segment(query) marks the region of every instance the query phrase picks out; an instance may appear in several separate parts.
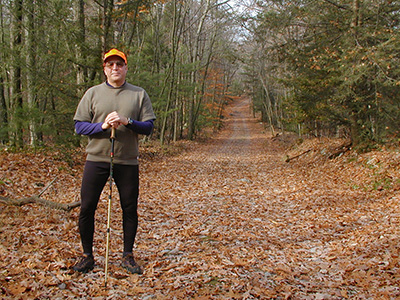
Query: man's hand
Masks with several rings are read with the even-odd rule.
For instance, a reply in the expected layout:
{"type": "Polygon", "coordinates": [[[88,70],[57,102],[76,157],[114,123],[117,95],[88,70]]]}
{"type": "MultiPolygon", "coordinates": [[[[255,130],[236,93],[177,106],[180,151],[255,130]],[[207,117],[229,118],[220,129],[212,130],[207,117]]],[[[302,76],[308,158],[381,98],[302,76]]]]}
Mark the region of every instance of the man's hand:
{"type": "Polygon", "coordinates": [[[111,127],[117,128],[121,125],[126,125],[128,124],[128,120],[126,117],[122,116],[121,116],[115,111],[109,114],[108,114],[102,126],[103,129],[107,129],[111,127]]]}
{"type": "Polygon", "coordinates": [[[101,127],[104,131],[105,130],[111,127],[111,125],[107,123],[104,122],[101,127]]]}

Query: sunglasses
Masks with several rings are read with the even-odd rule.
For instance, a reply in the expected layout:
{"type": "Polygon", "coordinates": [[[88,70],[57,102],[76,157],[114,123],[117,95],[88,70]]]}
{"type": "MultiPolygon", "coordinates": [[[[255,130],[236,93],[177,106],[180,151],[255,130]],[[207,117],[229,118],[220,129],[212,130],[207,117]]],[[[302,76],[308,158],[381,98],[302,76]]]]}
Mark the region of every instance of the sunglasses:
{"type": "Polygon", "coordinates": [[[125,64],[125,63],[121,61],[109,61],[105,63],[105,67],[109,68],[113,68],[114,64],[117,68],[121,68],[126,65],[125,64]]]}

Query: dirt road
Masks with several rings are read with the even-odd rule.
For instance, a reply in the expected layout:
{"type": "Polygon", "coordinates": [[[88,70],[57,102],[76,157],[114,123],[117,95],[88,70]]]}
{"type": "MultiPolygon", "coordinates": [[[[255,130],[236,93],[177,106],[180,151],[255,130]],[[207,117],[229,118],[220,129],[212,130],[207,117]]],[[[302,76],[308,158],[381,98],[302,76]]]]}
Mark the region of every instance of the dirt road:
{"type": "Polygon", "coordinates": [[[143,178],[143,214],[146,220],[138,239],[149,277],[155,286],[152,292],[186,299],[208,296],[212,299],[267,299],[271,298],[314,299],[372,298],[387,293],[391,298],[399,293],[398,259],[397,242],[393,238],[392,232],[398,224],[398,215],[391,206],[379,201],[365,191],[353,189],[346,183],[348,178],[327,170],[325,166],[306,165],[285,162],[282,148],[265,133],[262,126],[251,116],[248,101],[244,99],[230,107],[224,130],[208,143],[168,160],[146,166],[144,171],[150,178],[143,178]],[[385,214],[395,214],[397,219],[385,218],[385,214]]]}

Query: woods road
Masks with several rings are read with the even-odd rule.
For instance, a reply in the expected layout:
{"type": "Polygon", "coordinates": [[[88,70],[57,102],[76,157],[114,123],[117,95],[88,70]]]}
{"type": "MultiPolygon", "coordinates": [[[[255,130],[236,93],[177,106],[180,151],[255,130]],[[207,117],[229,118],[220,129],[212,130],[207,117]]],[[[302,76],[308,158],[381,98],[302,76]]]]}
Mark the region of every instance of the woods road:
{"type": "Polygon", "coordinates": [[[379,264],[397,264],[397,251],[391,255],[387,249],[396,247],[391,232],[396,226],[388,215],[397,213],[393,208],[373,199],[367,192],[350,188],[343,177],[319,167],[285,162],[283,149],[265,133],[261,124],[251,116],[248,99],[241,99],[229,107],[224,129],[209,142],[198,144],[196,148],[171,158],[143,165],[141,214],[144,219],[138,237],[138,250],[142,252],[148,275],[160,280],[160,294],[165,293],[166,284],[172,286],[167,294],[175,293],[182,298],[203,295],[212,295],[218,299],[267,299],[271,298],[318,299],[340,299],[356,295],[361,299],[370,297],[373,286],[378,294],[389,288],[391,295],[398,292],[397,284],[398,278],[380,269],[379,264]],[[377,227],[377,219],[382,223],[377,227]]]}

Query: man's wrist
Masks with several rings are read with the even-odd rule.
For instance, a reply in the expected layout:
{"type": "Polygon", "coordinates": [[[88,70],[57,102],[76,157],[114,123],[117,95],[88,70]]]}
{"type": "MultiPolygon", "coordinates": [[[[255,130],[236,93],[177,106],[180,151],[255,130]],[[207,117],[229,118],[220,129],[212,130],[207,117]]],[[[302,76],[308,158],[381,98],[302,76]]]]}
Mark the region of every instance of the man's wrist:
{"type": "Polygon", "coordinates": [[[132,118],[127,118],[127,122],[126,126],[131,125],[134,123],[134,120],[130,119],[132,118]]]}

